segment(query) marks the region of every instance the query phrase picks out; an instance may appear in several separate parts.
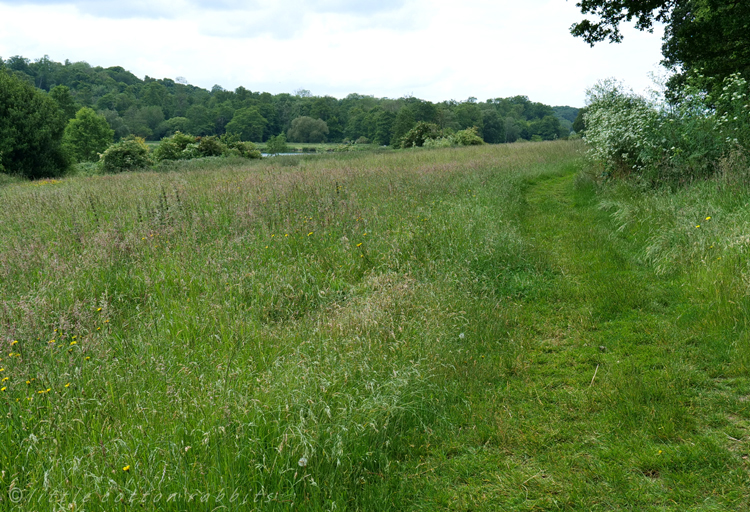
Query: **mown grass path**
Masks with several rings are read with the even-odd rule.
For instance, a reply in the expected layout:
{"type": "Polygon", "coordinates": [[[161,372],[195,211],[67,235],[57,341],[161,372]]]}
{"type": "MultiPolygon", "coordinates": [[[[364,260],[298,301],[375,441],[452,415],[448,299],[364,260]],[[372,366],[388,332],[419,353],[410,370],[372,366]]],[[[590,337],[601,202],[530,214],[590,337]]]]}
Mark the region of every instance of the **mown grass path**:
{"type": "Polygon", "coordinates": [[[528,180],[525,187],[526,206],[521,229],[529,247],[523,264],[514,270],[517,279],[503,278],[506,293],[497,304],[487,303],[486,325],[476,325],[468,337],[475,342],[455,371],[458,402],[452,423],[461,427],[435,435],[450,437],[422,459],[416,478],[410,479],[419,498],[413,506],[418,509],[479,510],[749,510],[748,443],[750,408],[748,378],[730,371],[732,353],[721,332],[705,328],[706,310],[690,298],[688,276],[660,277],[638,261],[639,247],[627,233],[617,233],[607,212],[599,208],[593,185],[581,181],[573,169],[528,180]],[[523,288],[506,288],[509,281],[524,282],[523,288]]]}

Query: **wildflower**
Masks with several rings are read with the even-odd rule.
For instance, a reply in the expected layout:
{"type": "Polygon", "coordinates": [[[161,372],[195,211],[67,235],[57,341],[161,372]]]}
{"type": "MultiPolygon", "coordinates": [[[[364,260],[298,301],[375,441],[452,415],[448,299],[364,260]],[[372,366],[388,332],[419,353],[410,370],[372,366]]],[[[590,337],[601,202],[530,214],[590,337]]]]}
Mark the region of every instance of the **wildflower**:
{"type": "Polygon", "coordinates": [[[711,216],[709,216],[704,219],[707,221],[711,220],[711,216]]]}
{"type": "Polygon", "coordinates": [[[362,246],[362,243],[359,243],[355,246],[359,247],[362,246]]]}
{"type": "Polygon", "coordinates": [[[702,227],[699,225],[694,226],[697,228],[698,228],[702,227]]]}
{"type": "Polygon", "coordinates": [[[55,342],[54,338],[52,341],[51,339],[48,343],[50,344],[54,344],[55,342]]]}
{"type": "Polygon", "coordinates": [[[70,383],[66,383],[64,387],[67,388],[69,388],[70,387],[70,383]]]}
{"type": "Polygon", "coordinates": [[[9,380],[9,377],[4,377],[1,382],[5,382],[9,380]]]}
{"type": "Polygon", "coordinates": [[[122,471],[129,472],[130,470],[130,465],[127,465],[122,468],[124,470],[122,471]]]}
{"type": "Polygon", "coordinates": [[[97,327],[97,331],[101,330],[101,327],[97,327]]]}
{"type": "Polygon", "coordinates": [[[101,306],[100,308],[97,309],[97,312],[101,312],[102,310],[101,306]]]}
{"type": "Polygon", "coordinates": [[[7,387],[3,386],[4,387],[0,388],[0,391],[4,391],[2,392],[6,391],[7,387]]]}
{"type": "Polygon", "coordinates": [[[305,457],[301,457],[298,462],[298,464],[300,467],[304,467],[307,465],[308,461],[305,457]]]}
{"type": "Polygon", "coordinates": [[[70,346],[76,345],[78,343],[75,341],[71,341],[70,344],[70,346]]]}
{"type": "Polygon", "coordinates": [[[86,358],[85,356],[85,360],[88,360],[86,361],[90,360],[90,358],[88,355],[86,358]]]}
{"type": "Polygon", "coordinates": [[[459,339],[463,339],[465,338],[465,334],[463,332],[459,334],[459,339]]]}
{"type": "Polygon", "coordinates": [[[18,342],[19,341],[16,340],[12,341],[11,346],[18,344],[18,342]]]}
{"type": "Polygon", "coordinates": [[[314,232],[309,232],[307,236],[311,236],[313,233],[314,232]]]}

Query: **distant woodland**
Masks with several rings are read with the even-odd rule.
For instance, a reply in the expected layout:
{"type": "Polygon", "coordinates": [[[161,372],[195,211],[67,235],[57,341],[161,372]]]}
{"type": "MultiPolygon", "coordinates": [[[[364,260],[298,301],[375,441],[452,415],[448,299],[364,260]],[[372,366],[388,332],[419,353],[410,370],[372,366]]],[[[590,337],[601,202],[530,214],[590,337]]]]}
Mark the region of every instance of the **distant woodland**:
{"type": "Polygon", "coordinates": [[[216,84],[209,90],[191,85],[183,78],[140,78],[119,66],[105,68],[92,66],[85,62],[54,62],[46,56],[33,61],[20,55],[0,60],[0,68],[49,94],[71,120],[82,107],[89,107],[106,119],[117,140],[132,135],[155,141],[179,132],[200,136],[235,134],[247,141],[263,142],[282,133],[295,142],[364,142],[394,146],[419,122],[433,123],[447,133],[474,127],[486,143],[514,142],[518,140],[552,140],[569,135],[578,112],[577,108],[562,106],[555,107],[531,101],[525,96],[489,99],[481,103],[474,97],[463,101],[446,101],[434,103],[413,97],[381,98],[353,93],[342,99],[326,96],[314,96],[307,90],[278,94],[252,91],[241,86],[231,92],[216,84]]]}

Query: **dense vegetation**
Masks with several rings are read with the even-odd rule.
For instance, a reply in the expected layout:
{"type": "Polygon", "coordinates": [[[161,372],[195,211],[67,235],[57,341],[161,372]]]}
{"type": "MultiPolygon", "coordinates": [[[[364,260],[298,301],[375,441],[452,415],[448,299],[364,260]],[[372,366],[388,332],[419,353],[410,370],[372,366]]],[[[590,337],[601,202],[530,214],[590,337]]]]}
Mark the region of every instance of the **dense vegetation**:
{"type": "MultiPolygon", "coordinates": [[[[217,85],[210,91],[190,85],[183,79],[141,79],[120,67],[93,67],[84,62],[54,62],[46,57],[32,61],[19,55],[0,62],[7,71],[42,90],[52,92],[62,87],[76,107],[90,107],[104,116],[119,139],[131,134],[150,140],[158,140],[178,131],[198,136],[231,133],[241,134],[246,141],[261,142],[283,133],[292,141],[322,141],[335,142],[365,140],[381,145],[399,145],[401,137],[420,121],[434,123],[442,129],[456,131],[477,126],[480,135],[488,143],[513,142],[520,139],[550,140],[568,135],[577,110],[570,107],[552,107],[531,101],[523,96],[479,102],[473,98],[461,102],[445,101],[437,104],[411,97],[392,99],[352,94],[341,100],[328,96],[313,96],[303,89],[294,94],[276,94],[254,92],[242,87],[230,92],[217,85]],[[306,117],[322,123],[313,134],[308,133],[312,126],[304,130],[294,129],[294,121],[306,117]]],[[[76,115],[73,109],[68,116],[76,115]]]]}

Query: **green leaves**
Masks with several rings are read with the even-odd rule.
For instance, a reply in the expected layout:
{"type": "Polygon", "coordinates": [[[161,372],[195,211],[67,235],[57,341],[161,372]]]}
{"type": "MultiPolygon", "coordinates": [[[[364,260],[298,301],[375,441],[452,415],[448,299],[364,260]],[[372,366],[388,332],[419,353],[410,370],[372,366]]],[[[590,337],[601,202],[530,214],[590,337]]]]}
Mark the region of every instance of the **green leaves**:
{"type": "Polygon", "coordinates": [[[62,137],[65,124],[65,119],[56,102],[45,93],[11,74],[0,70],[0,165],[6,172],[34,179],[61,175],[68,166],[68,160],[62,148],[62,137]]]}

